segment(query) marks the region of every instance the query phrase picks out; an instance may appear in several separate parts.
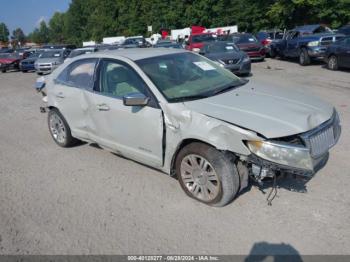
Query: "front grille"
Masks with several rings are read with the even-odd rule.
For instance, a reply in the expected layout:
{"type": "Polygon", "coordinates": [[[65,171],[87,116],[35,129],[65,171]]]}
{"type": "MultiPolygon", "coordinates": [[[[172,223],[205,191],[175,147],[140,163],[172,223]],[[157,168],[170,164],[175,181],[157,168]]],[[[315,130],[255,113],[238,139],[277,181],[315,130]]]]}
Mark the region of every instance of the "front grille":
{"type": "Polygon", "coordinates": [[[333,127],[330,127],[317,134],[310,137],[311,154],[314,158],[321,155],[328,151],[335,143],[335,138],[333,130],[333,127]]]}
{"type": "Polygon", "coordinates": [[[230,59],[224,60],[222,61],[226,64],[237,64],[238,63],[240,59],[238,58],[234,59],[230,59]]]}
{"type": "Polygon", "coordinates": [[[306,133],[301,136],[304,141],[306,145],[310,150],[311,155],[314,159],[326,153],[332,147],[336,144],[340,136],[341,129],[338,116],[336,112],[335,112],[332,118],[328,121],[313,130],[306,133]]]}

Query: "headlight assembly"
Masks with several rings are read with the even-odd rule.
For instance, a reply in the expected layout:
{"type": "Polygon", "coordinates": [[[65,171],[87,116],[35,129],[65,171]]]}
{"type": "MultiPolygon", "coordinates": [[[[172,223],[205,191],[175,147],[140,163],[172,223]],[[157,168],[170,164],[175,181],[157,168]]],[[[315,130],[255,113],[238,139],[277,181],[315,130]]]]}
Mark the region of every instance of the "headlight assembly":
{"type": "Polygon", "coordinates": [[[313,42],[309,42],[307,45],[310,47],[314,47],[319,45],[319,41],[312,41],[313,42]]]}
{"type": "Polygon", "coordinates": [[[250,60],[249,56],[245,56],[243,59],[244,64],[245,63],[250,62],[250,60]]]}
{"type": "Polygon", "coordinates": [[[313,170],[313,162],[310,154],[309,149],[302,146],[266,141],[247,141],[247,145],[251,152],[263,159],[279,164],[296,168],[309,170],[313,170]]]}

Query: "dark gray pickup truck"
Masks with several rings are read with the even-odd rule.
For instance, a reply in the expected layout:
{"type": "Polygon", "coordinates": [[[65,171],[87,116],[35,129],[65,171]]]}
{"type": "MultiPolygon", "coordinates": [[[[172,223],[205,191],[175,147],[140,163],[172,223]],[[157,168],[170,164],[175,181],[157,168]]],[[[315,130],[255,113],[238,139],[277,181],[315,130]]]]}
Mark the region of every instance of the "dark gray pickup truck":
{"type": "Polygon", "coordinates": [[[327,46],[338,40],[344,38],[344,35],[340,34],[335,34],[328,28],[322,25],[308,25],[304,26],[301,26],[287,32],[284,38],[271,44],[271,49],[270,54],[272,58],[278,56],[284,58],[299,58],[299,64],[304,66],[310,64],[313,59],[323,60],[324,56],[327,46]]]}

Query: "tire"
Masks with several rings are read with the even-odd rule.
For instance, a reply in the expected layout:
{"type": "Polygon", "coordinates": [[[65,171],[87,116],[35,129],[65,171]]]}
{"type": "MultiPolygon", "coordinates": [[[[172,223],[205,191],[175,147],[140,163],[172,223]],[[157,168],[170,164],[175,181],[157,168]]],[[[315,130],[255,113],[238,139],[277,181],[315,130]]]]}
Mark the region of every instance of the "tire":
{"type": "Polygon", "coordinates": [[[339,66],[338,65],[338,60],[337,56],[333,55],[332,55],[328,58],[327,67],[328,69],[333,70],[333,71],[338,70],[339,66]]]}
{"type": "Polygon", "coordinates": [[[43,73],[42,72],[38,72],[37,75],[43,75],[43,73]]]}
{"type": "Polygon", "coordinates": [[[271,48],[269,52],[270,59],[271,58],[276,58],[277,54],[277,53],[274,48],[271,48]]]}
{"type": "Polygon", "coordinates": [[[77,141],[78,140],[72,137],[70,128],[68,124],[63,116],[59,111],[58,109],[54,108],[49,111],[48,116],[48,125],[50,133],[52,137],[57,144],[62,147],[70,147],[76,144],[77,141]]]}
{"type": "Polygon", "coordinates": [[[230,155],[203,143],[195,142],[184,147],[177,156],[175,164],[176,172],[180,185],[187,195],[201,202],[211,206],[221,207],[230,203],[239,191],[240,181],[237,169],[233,161],[235,159],[230,155]]]}
{"type": "Polygon", "coordinates": [[[8,70],[4,69],[3,68],[2,73],[6,73],[6,71],[8,70]]]}
{"type": "Polygon", "coordinates": [[[25,70],[22,70],[23,73],[27,73],[29,71],[25,70]]]}
{"type": "Polygon", "coordinates": [[[299,55],[299,64],[303,66],[309,65],[311,61],[308,53],[306,49],[307,48],[302,48],[299,55]]]}

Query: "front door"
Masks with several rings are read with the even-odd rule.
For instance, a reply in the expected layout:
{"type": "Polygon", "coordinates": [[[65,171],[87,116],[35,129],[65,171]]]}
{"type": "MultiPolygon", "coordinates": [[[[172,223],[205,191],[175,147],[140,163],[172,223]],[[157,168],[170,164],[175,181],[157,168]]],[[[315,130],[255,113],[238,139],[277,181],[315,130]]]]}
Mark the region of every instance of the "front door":
{"type": "Polygon", "coordinates": [[[93,139],[103,146],[107,147],[125,156],[153,166],[161,167],[163,163],[163,119],[162,112],[143,80],[127,63],[116,60],[107,59],[100,62],[98,73],[98,78],[94,92],[85,91],[89,105],[89,132],[93,139]],[[132,93],[141,93],[147,96],[151,99],[147,106],[125,106],[123,102],[123,97],[132,93]]]}

